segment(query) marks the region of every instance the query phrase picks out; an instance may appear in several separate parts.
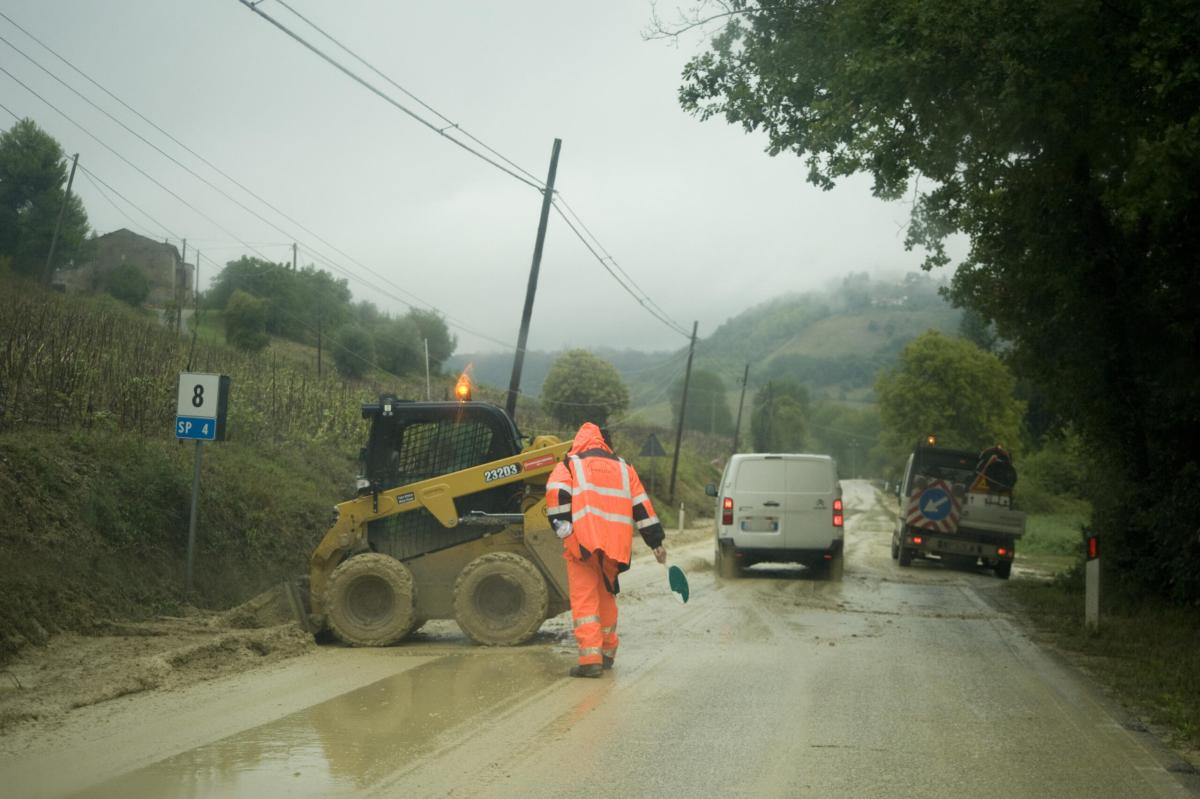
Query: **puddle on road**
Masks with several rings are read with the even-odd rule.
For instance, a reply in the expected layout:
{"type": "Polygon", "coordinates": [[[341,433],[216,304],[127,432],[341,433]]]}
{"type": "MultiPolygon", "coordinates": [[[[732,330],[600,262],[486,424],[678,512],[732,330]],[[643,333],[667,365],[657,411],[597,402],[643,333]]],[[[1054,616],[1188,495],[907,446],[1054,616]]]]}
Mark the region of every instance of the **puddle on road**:
{"type": "Polygon", "coordinates": [[[407,764],[446,743],[446,733],[476,715],[499,712],[564,676],[563,659],[543,650],[449,656],[430,662],[261,726],[188,751],[76,794],[79,798],[144,796],[165,797],[292,797],[346,795],[364,791],[407,764]]]}

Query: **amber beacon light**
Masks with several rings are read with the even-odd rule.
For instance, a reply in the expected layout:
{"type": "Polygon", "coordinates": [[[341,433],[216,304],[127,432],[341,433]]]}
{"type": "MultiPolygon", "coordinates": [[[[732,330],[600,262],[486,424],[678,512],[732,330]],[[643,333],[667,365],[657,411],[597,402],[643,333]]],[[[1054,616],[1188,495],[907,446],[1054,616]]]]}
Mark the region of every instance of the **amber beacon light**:
{"type": "Polygon", "coordinates": [[[471,382],[469,377],[465,372],[459,376],[454,389],[455,398],[461,402],[466,402],[471,400],[472,390],[471,382]]]}

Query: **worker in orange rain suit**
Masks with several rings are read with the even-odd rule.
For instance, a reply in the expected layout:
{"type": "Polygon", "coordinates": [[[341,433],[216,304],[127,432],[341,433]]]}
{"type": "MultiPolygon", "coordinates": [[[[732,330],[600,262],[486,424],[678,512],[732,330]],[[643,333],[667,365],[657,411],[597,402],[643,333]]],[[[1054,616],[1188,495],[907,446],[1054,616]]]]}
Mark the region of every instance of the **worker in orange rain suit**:
{"type": "Polygon", "coordinates": [[[619,640],[616,631],[618,613],[615,596],[619,591],[618,575],[630,567],[633,528],[637,528],[659,562],[665,563],[664,532],[635,469],[613,453],[606,434],[589,421],[581,426],[566,459],[557,465],[547,481],[547,512],[552,525],[564,545],[574,630],[579,649],[578,665],[570,668],[571,677],[597,677],[613,664],[619,640]]]}

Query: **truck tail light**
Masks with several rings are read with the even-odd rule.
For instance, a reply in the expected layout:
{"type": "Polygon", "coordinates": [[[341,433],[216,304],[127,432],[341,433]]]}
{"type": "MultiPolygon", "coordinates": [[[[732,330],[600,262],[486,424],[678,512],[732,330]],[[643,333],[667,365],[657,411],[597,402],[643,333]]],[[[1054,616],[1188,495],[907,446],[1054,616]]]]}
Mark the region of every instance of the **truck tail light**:
{"type": "Polygon", "coordinates": [[[1003,557],[1008,555],[1008,550],[1004,547],[997,547],[997,556],[1003,557]]]}
{"type": "Polygon", "coordinates": [[[923,536],[917,535],[912,536],[912,541],[915,545],[919,545],[923,544],[923,536]]]}
{"type": "Polygon", "coordinates": [[[722,525],[731,525],[733,522],[733,500],[729,497],[724,497],[722,505],[722,525]]]}
{"type": "Polygon", "coordinates": [[[836,498],[833,503],[833,527],[843,527],[844,523],[844,507],[842,498],[836,498]]]}

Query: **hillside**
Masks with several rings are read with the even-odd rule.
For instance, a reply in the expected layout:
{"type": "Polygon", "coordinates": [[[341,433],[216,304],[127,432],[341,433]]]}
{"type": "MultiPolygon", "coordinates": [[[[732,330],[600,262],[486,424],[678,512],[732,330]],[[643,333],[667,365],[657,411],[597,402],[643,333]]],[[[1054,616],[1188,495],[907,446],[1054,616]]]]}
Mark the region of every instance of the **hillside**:
{"type": "MultiPolygon", "coordinates": [[[[791,378],[807,386],[813,398],[855,403],[871,402],[876,374],[893,363],[907,342],[931,328],[955,334],[962,314],[939,295],[939,284],[925,273],[911,273],[898,279],[873,279],[862,273],[848,275],[836,290],[785,295],[741,312],[698,341],[693,368],[715,371],[729,388],[729,407],[736,413],[740,382],[745,364],[750,363],[750,393],[770,379],[791,378]]],[[[613,363],[631,390],[631,415],[641,422],[668,425],[671,418],[668,397],[672,384],[683,376],[686,363],[686,347],[675,351],[645,352],[592,348],[593,352],[613,363]]],[[[469,363],[476,380],[505,388],[511,376],[512,353],[456,354],[447,364],[448,369],[462,369],[469,363]]],[[[533,351],[525,359],[522,383],[524,394],[536,397],[558,352],[533,351]]]]}

